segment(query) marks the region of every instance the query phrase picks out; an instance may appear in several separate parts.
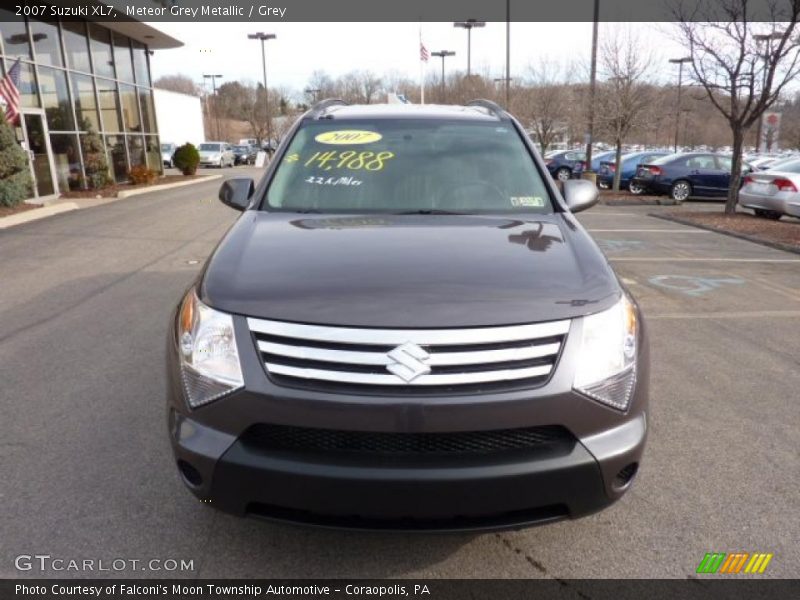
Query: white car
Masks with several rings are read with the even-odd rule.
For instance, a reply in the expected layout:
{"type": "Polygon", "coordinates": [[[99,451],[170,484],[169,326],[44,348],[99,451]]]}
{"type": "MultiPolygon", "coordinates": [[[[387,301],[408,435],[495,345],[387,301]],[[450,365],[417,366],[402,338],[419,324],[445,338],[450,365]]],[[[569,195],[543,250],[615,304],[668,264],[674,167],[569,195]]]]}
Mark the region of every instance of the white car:
{"type": "Polygon", "coordinates": [[[800,159],[787,163],[782,163],[777,170],[754,171],[744,178],[738,201],[739,205],[753,210],[756,216],[776,220],[786,215],[800,218],[800,159]]]}
{"type": "Polygon", "coordinates": [[[235,158],[230,144],[223,142],[205,142],[198,145],[198,150],[200,157],[200,166],[205,167],[215,166],[221,168],[226,166],[230,167],[234,166],[235,158]]]}
{"type": "Polygon", "coordinates": [[[174,167],[174,155],[177,148],[176,144],[172,143],[161,143],[161,150],[162,160],[164,167],[174,167]]]}

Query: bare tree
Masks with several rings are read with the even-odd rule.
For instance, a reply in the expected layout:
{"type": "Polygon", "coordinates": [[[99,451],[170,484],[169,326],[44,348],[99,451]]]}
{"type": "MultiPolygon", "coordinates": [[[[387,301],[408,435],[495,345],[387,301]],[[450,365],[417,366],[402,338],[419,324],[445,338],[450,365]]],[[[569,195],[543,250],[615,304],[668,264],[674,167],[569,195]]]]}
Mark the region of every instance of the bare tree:
{"type": "Polygon", "coordinates": [[[189,76],[178,74],[173,75],[166,75],[159,78],[153,83],[154,87],[171,91],[192,95],[199,96],[200,92],[198,87],[189,76]]]}
{"type": "Polygon", "coordinates": [[[546,153],[548,149],[558,138],[562,137],[567,127],[567,108],[569,104],[569,90],[562,68],[557,64],[542,58],[536,65],[529,66],[527,75],[523,81],[524,88],[515,91],[511,108],[531,131],[535,140],[540,146],[542,153],[546,153]]]}
{"type": "Polygon", "coordinates": [[[742,153],[745,136],[749,130],[778,99],[788,83],[800,75],[800,41],[796,32],[800,8],[800,0],[773,0],[757,6],[766,13],[756,15],[750,9],[756,6],[751,0],[717,0],[712,4],[699,0],[691,3],[682,2],[673,7],[673,13],[680,38],[692,59],[690,77],[706,91],[709,100],[728,122],[732,136],[732,152],[731,181],[725,208],[727,214],[735,213],[742,167],[742,153]]]}
{"type": "Polygon", "coordinates": [[[643,122],[651,97],[651,88],[646,81],[647,70],[653,62],[651,57],[643,49],[637,38],[631,31],[617,33],[606,40],[601,47],[601,73],[608,79],[598,89],[598,109],[596,113],[596,122],[610,137],[616,148],[613,190],[619,190],[621,171],[621,159],[623,143],[634,128],[643,122]]]}
{"type": "MultiPolygon", "coordinates": [[[[306,89],[317,90],[314,94],[317,101],[335,96],[337,91],[337,85],[329,75],[325,71],[319,70],[315,70],[311,75],[306,89]]],[[[312,103],[314,100],[312,97],[312,103]]]]}

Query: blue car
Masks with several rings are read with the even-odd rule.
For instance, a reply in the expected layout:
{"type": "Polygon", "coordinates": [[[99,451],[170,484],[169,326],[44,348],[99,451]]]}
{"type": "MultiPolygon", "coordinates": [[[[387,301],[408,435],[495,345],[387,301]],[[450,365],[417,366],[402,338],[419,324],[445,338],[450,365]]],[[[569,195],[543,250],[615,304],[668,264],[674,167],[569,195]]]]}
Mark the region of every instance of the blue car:
{"type": "Polygon", "coordinates": [[[547,168],[553,178],[559,181],[566,181],[579,174],[584,170],[586,155],[584,151],[570,150],[566,151],[554,151],[547,153],[544,157],[544,161],[547,168]]]}
{"type": "Polygon", "coordinates": [[[615,153],[614,149],[611,151],[606,151],[595,153],[593,153],[591,164],[591,170],[596,173],[598,173],[601,167],[603,161],[614,161],[615,153]]]}
{"type": "MultiPolygon", "coordinates": [[[[660,195],[669,194],[674,201],[681,202],[693,196],[710,197],[722,197],[727,195],[730,184],[731,172],[731,157],[722,155],[709,153],[680,153],[667,155],[641,164],[632,180],[634,185],[642,188],[642,191],[660,195]]],[[[743,163],[742,170],[743,174],[750,172],[753,168],[743,163]]]]}
{"type": "MultiPolygon", "coordinates": [[[[644,190],[639,186],[631,182],[637,172],[638,166],[643,163],[648,163],[656,159],[670,154],[666,152],[644,151],[638,152],[629,153],[621,155],[621,162],[620,189],[627,189],[634,194],[641,194],[644,190]]],[[[612,152],[610,157],[601,160],[598,171],[598,185],[603,189],[612,189],[616,168],[616,154],[612,152]]]]}

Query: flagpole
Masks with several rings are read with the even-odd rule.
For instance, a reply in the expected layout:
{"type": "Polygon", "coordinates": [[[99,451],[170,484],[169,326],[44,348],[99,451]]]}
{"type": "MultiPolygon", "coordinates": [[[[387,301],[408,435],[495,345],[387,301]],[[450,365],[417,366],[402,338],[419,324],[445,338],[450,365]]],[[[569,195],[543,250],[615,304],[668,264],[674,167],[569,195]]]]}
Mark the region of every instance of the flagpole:
{"type": "MultiPolygon", "coordinates": [[[[424,62],[420,54],[420,98],[421,98],[420,102],[423,106],[425,104],[424,87],[424,62]]],[[[420,53],[422,49],[422,27],[420,22],[419,31],[419,35],[420,53]]]]}

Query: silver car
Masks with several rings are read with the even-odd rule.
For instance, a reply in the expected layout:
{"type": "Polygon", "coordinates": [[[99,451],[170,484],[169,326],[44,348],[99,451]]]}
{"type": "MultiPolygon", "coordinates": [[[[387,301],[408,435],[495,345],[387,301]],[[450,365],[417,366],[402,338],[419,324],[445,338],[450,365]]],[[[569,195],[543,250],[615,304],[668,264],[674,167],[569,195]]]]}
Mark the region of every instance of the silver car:
{"type": "Polygon", "coordinates": [[[231,167],[234,166],[235,158],[230,144],[223,142],[205,142],[198,145],[198,150],[200,157],[200,166],[216,166],[221,168],[227,166],[231,167]]]}
{"type": "Polygon", "coordinates": [[[739,195],[739,205],[753,210],[756,216],[776,220],[786,215],[800,218],[800,159],[787,163],[782,163],[777,170],[756,171],[745,177],[739,195]]]}

